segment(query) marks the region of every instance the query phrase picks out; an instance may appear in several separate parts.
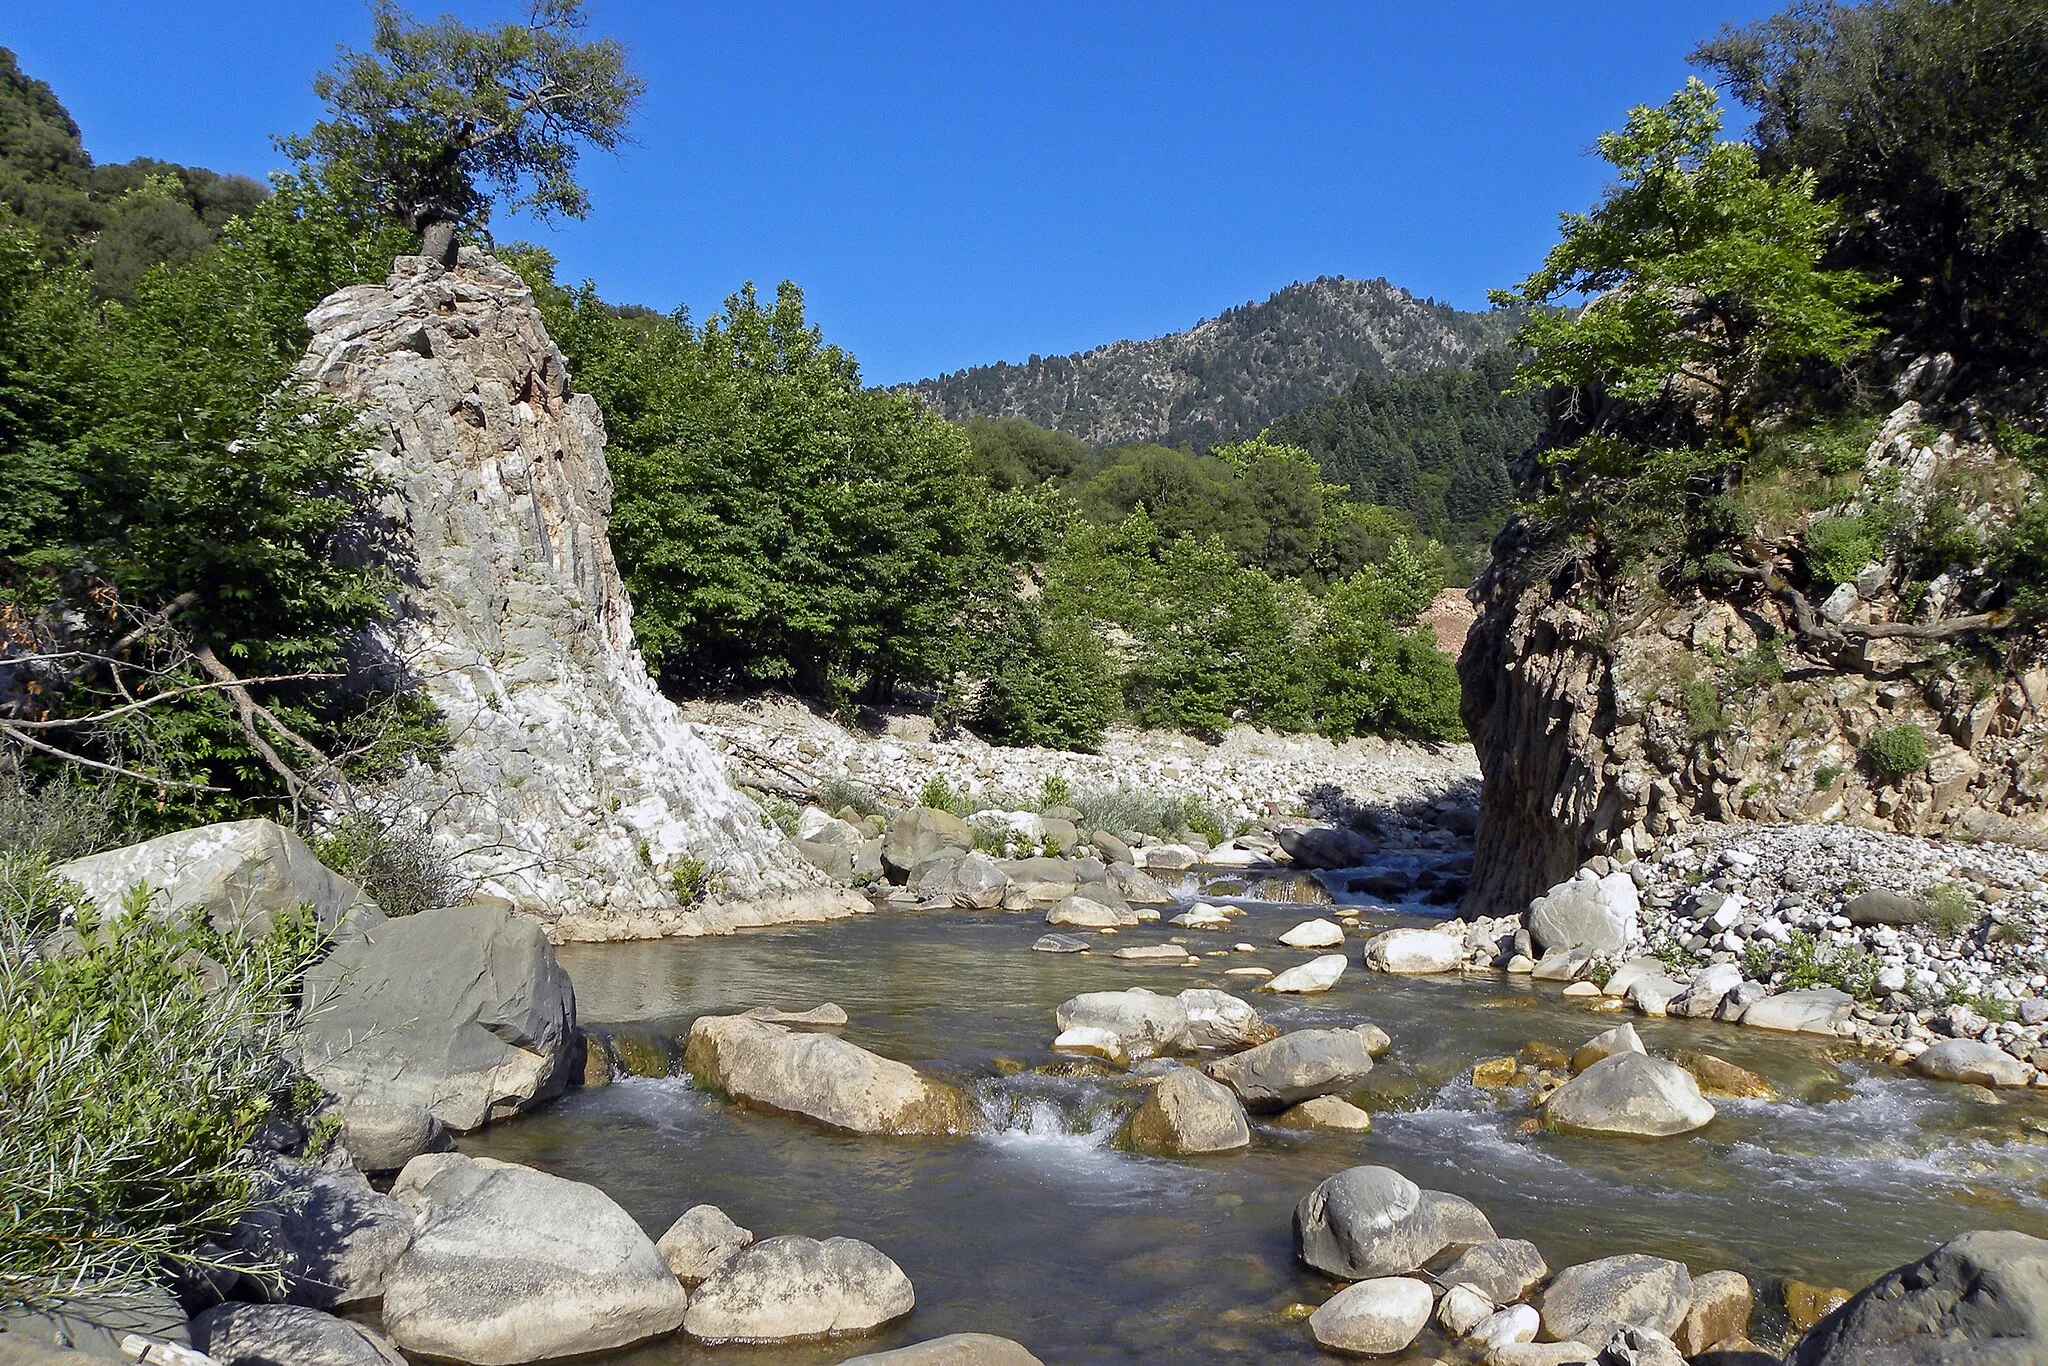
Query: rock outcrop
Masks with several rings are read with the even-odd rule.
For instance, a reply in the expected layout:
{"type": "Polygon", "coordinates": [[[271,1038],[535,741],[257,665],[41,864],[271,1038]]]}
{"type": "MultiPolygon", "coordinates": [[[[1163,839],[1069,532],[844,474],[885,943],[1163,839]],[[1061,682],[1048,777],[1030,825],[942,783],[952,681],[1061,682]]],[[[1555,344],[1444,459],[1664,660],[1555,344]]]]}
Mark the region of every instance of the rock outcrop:
{"type": "Polygon", "coordinates": [[[359,407],[374,440],[367,467],[385,490],[367,541],[394,564],[403,590],[395,628],[363,643],[364,666],[414,680],[444,716],[452,746],[434,768],[418,767],[401,779],[390,800],[432,814],[431,833],[464,878],[550,924],[557,938],[611,938],[730,929],[719,902],[772,903],[781,919],[848,913],[855,899],[818,873],[726,777],[719,759],[656,688],[635,648],[628,600],[606,536],[612,489],[596,402],[571,391],[564,364],[523,282],[492,258],[466,247],[452,271],[422,257],[399,257],[387,284],[353,286],[332,295],[307,317],[314,336],[297,376],[315,389],[359,407]],[[702,859],[718,882],[709,905],[684,906],[670,877],[686,858],[702,859]]]}
{"type": "Polygon", "coordinates": [[[1930,643],[1861,629],[1963,617],[1997,598],[1980,555],[1921,582],[1871,535],[1876,559],[1838,585],[1811,578],[1807,529],[1827,517],[1839,532],[1882,503],[1881,518],[1921,518],[1933,509],[1986,535],[2010,520],[2029,477],[1990,441],[1956,429],[1931,436],[1922,404],[1908,400],[1882,421],[1865,452],[1863,494],[1793,521],[1770,546],[1775,572],[1806,585],[1804,630],[1798,605],[1752,578],[1653,591],[1537,542],[1520,521],[1505,529],[1472,596],[1480,611],[1460,659],[1462,711],[1485,778],[1467,915],[1517,911],[1598,855],[1635,853],[1678,829],[1706,821],[1837,821],[2041,847],[2048,844],[2048,789],[2038,760],[2048,728],[2048,668],[2021,662],[2008,676],[1979,678],[1930,643]],[[1927,749],[1890,773],[1866,756],[1881,730],[1915,726],[1927,749]]]}

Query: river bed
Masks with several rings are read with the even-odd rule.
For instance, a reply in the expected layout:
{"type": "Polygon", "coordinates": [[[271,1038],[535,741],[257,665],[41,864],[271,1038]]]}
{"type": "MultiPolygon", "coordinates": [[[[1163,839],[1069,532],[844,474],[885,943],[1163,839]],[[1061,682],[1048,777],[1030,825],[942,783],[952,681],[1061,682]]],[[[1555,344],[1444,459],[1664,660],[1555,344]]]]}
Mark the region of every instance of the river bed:
{"type": "MultiPolygon", "coordinates": [[[[1503,977],[1392,978],[1360,969],[1354,931],[1346,976],[1326,995],[1277,998],[1221,971],[1250,963],[1279,970],[1313,955],[1278,947],[1277,935],[1328,907],[1246,902],[1247,914],[1223,934],[1144,926],[1081,956],[1032,952],[1043,918],[1023,913],[886,911],[857,921],[705,939],[564,947],[584,1023],[616,1031],[659,1065],[698,1014],[836,1002],[850,1013],[846,1039],[973,1090],[990,1122],[985,1133],[953,1140],[857,1137],[723,1103],[678,1076],[625,1078],[462,1140],[464,1151],[521,1162],[601,1187],[657,1236],[687,1206],[713,1202],[760,1238],[785,1233],[862,1238],[897,1260],[916,1287],[917,1312],[888,1331],[849,1343],[706,1349],[675,1337],[611,1357],[638,1366],[720,1360],[798,1366],[966,1330],[1013,1336],[1048,1362],[1323,1360],[1292,1306],[1321,1304],[1339,1285],[1293,1261],[1291,1210],[1319,1180],[1355,1163],[1378,1163],[1476,1202],[1502,1236],[1531,1239],[1553,1267],[1632,1250],[1745,1273],[1765,1292],[1780,1277],[1854,1287],[1968,1229],[2002,1227],[2048,1235],[2048,1107],[2038,1093],[2003,1096],[1920,1079],[1826,1043],[1715,1024],[1598,1012],[1547,985],[1503,977]],[[1084,991],[1141,986],[1167,993],[1202,984],[1237,991],[1284,1029],[1373,1022],[1390,1032],[1394,1047],[1353,1098],[1375,1113],[1369,1134],[1307,1134],[1255,1124],[1252,1149],[1193,1161],[1136,1157],[1109,1144],[1120,1115],[1140,1097],[1111,1080],[1046,1075],[1057,1004],[1084,991]],[[1766,1076],[1782,1101],[1715,1101],[1720,1117],[1692,1135],[1652,1142],[1523,1132],[1527,1098],[1473,1088],[1470,1064],[1537,1039],[1569,1049],[1627,1018],[1653,1052],[1705,1048],[1766,1076]],[[1127,966],[1108,956],[1113,948],[1177,938],[1197,953],[1260,945],[1190,967],[1127,966]]],[[[1366,914],[1366,930],[1427,922],[1396,908],[1366,914]]]]}

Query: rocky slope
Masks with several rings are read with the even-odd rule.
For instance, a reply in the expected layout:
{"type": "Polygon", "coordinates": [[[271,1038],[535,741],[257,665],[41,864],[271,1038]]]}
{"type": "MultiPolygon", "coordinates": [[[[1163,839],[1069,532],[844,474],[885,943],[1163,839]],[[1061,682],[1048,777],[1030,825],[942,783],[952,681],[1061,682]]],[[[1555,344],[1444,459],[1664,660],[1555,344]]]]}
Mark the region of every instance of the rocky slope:
{"type": "Polygon", "coordinates": [[[575,392],[524,283],[489,257],[468,249],[452,272],[425,258],[398,258],[388,283],[342,289],[308,316],[314,334],[300,379],[362,409],[376,439],[369,466],[386,488],[375,537],[398,569],[404,598],[395,634],[365,644],[372,660],[413,677],[445,717],[451,748],[435,767],[416,767],[385,800],[429,816],[431,832],[467,880],[550,924],[557,938],[696,932],[719,924],[718,899],[778,903],[786,913],[847,913],[851,898],[823,883],[749,800],[728,784],[718,759],[654,686],[635,649],[629,604],[606,537],[611,489],[601,418],[592,398],[575,392]],[[715,879],[710,905],[684,906],[676,876],[688,859],[701,859],[715,879]]]}
{"type": "Polygon", "coordinates": [[[1885,418],[1865,452],[1860,487],[1844,502],[1796,515],[1768,548],[1780,588],[1751,580],[1665,591],[1635,582],[1596,582],[1581,563],[1537,546],[1524,525],[1511,525],[1496,544],[1494,562],[1472,593],[1480,612],[1460,661],[1464,714],[1486,779],[1469,912],[1491,914],[1518,908],[1596,855],[1644,851],[1676,830],[1707,821],[1819,821],[2032,846],[2048,844],[2048,769],[2041,761],[2048,720],[2048,677],[2026,641],[2009,641],[2002,668],[1940,642],[1888,635],[1889,628],[1969,614],[1985,590],[1982,563],[1956,562],[1930,581],[1913,582],[1895,550],[1807,600],[1781,590],[1811,558],[1806,539],[1819,521],[1883,514],[1909,529],[1935,525],[1939,513],[1981,534],[2011,517],[2028,478],[1975,427],[1908,399],[1885,418]],[[1886,740],[1903,741],[1890,763],[1876,754],[1886,740]]]}
{"type": "Polygon", "coordinates": [[[1463,363],[1505,340],[1513,325],[1509,314],[1463,312],[1415,297],[1386,281],[1326,277],[1287,287],[1263,302],[1245,304],[1181,332],[1145,341],[1117,341],[1084,353],[975,367],[919,382],[914,387],[936,411],[957,422],[971,416],[1020,416],[1100,445],[1191,442],[1199,448],[1256,434],[1279,417],[1346,390],[1360,375],[1407,374],[1463,363]]]}

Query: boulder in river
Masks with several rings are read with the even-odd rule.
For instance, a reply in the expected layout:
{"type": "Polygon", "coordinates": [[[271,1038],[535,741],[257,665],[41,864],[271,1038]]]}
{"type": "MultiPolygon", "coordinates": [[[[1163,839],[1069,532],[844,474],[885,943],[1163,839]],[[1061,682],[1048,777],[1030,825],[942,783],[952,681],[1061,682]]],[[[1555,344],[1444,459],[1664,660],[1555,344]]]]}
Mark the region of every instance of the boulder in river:
{"type": "Polygon", "coordinates": [[[532,1107],[561,1092],[567,1083],[577,1038],[573,989],[538,923],[500,906],[477,905],[427,911],[383,923],[341,945],[306,973],[302,1025],[306,1071],[349,1104],[359,1099],[425,1108],[450,1130],[466,1131],[532,1107]]]}
{"type": "Polygon", "coordinates": [[[200,907],[219,930],[261,936],[278,923],[279,917],[307,904],[324,933],[345,937],[385,919],[375,903],[350,880],[327,869],[299,835],[265,818],[194,827],[58,865],[53,874],[77,884],[105,917],[118,918],[128,890],[144,883],[159,894],[154,909],[167,914],[200,907]]]}
{"type": "Polygon", "coordinates": [[[1632,1024],[1625,1023],[1592,1038],[1572,1055],[1569,1066],[1574,1075],[1584,1072],[1594,1064],[1619,1052],[1646,1052],[1632,1024]]]}
{"type": "Polygon", "coordinates": [[[1345,940],[1344,930],[1332,920],[1320,918],[1299,923],[1279,937],[1279,942],[1288,947],[1300,949],[1329,948],[1343,944],[1345,940]]]}
{"type": "Polygon", "coordinates": [[[1413,1273],[1447,1248],[1490,1241],[1496,1236],[1483,1215],[1466,1200],[1442,1192],[1424,1191],[1399,1173],[1383,1166],[1363,1165],[1350,1168],[1323,1181],[1298,1204],[1293,1221],[1297,1254],[1309,1266],[1346,1280],[1413,1273]]]}
{"type": "Polygon", "coordinates": [[[903,883],[920,863],[947,851],[965,853],[973,848],[973,831],[967,822],[947,811],[931,808],[918,808],[897,818],[886,833],[881,851],[882,862],[892,880],[903,883]]]}
{"type": "Polygon", "coordinates": [[[1035,951],[1058,954],[1087,952],[1091,947],[1088,941],[1066,934],[1051,933],[1039,937],[1032,946],[1035,951]]]}
{"type": "Polygon", "coordinates": [[[1541,1320],[1536,1310],[1527,1304],[1517,1304],[1498,1310],[1473,1328],[1469,1336],[1471,1341],[1491,1354],[1514,1345],[1532,1343],[1539,1330],[1541,1320]]]}
{"type": "Polygon", "coordinates": [[[1746,1026],[1785,1032],[1837,1036],[1849,1022],[1855,1002],[1849,994],[1832,988],[1812,988],[1785,992],[1751,1002],[1741,1016],[1741,1023],[1746,1026]]]}
{"type": "Polygon", "coordinates": [[[1616,871],[1599,878],[1577,878],[1555,885],[1531,903],[1528,915],[1528,931],[1538,950],[1545,954],[1561,949],[1584,948],[1598,954],[1616,954],[1641,939],[1640,901],[1634,881],[1626,872],[1616,871]]]}
{"type": "Polygon", "coordinates": [[[1547,1124],[1563,1130],[1645,1137],[1671,1136],[1702,1127],[1716,1117],[1714,1107],[1704,1099],[1692,1075],[1668,1060],[1626,1050],[1604,1058],[1552,1093],[1543,1103],[1542,1116],[1547,1124]]]}
{"type": "Polygon", "coordinates": [[[1462,937],[1438,931],[1415,928],[1399,928],[1386,931],[1368,940],[1363,949],[1364,965],[1380,972],[1404,975],[1427,975],[1455,970],[1465,958],[1465,945],[1462,937]]]}
{"type": "Polygon", "coordinates": [[[1229,1088],[1189,1067],[1177,1066],[1152,1085],[1145,1101],[1120,1130],[1119,1141],[1135,1151],[1168,1156],[1184,1156],[1233,1150],[1249,1146],[1251,1135],[1243,1107],[1229,1088]]]}
{"type": "Polygon", "coordinates": [[[1940,1080],[1962,1082],[1994,1088],[2025,1086],[2032,1075],[2029,1066],[2001,1049],[1974,1039],[1950,1039],[1931,1045],[1914,1060],[1914,1069],[1923,1075],[1940,1080]]]}
{"type": "Polygon", "coordinates": [[[1092,896],[1077,894],[1062,898],[1046,915],[1046,924],[1086,929],[1126,928],[1140,923],[1137,914],[1125,907],[1111,905],[1092,896]]]}
{"type": "Polygon", "coordinates": [[[1010,879],[994,860],[977,851],[954,857],[938,857],[918,866],[913,889],[924,903],[966,909],[993,909],[1002,905],[1010,879]]]}
{"type": "Polygon", "coordinates": [[[1248,1109],[1273,1113],[1312,1098],[1352,1090],[1373,1068],[1363,1038],[1356,1030],[1336,1028],[1294,1031],[1229,1057],[1207,1064],[1207,1074],[1233,1089],[1248,1109]]]}
{"type": "Polygon", "coordinates": [[[1331,827],[1286,828],[1278,833],[1279,843],[1296,867],[1308,870],[1329,870],[1356,867],[1366,863],[1375,851],[1371,841],[1351,830],[1331,827]]]}
{"type": "Polygon", "coordinates": [[[385,1337],[355,1322],[300,1305],[233,1303],[218,1304],[197,1316],[191,1324],[192,1346],[222,1366],[407,1366],[405,1360],[385,1337]]]}
{"type": "Polygon", "coordinates": [[[705,1279],[727,1260],[755,1241],[752,1232],[738,1225],[716,1205],[701,1204],[684,1211],[663,1234],[656,1245],[665,1262],[686,1287],[693,1287],[705,1279]]]}
{"type": "Polygon", "coordinates": [[[1213,1049],[1239,1049],[1252,1047],[1278,1037],[1281,1031],[1266,1022],[1252,1005],[1229,993],[1209,988],[1192,988],[1177,994],[1187,1016],[1190,1040],[1195,1047],[1213,1049]]]}
{"type": "Polygon", "coordinates": [[[415,1238],[387,1278],[383,1309],[385,1327],[402,1351],[482,1366],[500,1366],[608,1350],[671,1332],[682,1322],[688,1297],[640,1225],[598,1189],[518,1165],[449,1153],[416,1157],[401,1174],[392,1193],[416,1213],[415,1238]]]}
{"type": "Polygon", "coordinates": [[[697,1085],[754,1106],[809,1118],[854,1133],[898,1135],[958,1134],[968,1128],[967,1105],[957,1088],[927,1078],[905,1064],[881,1057],[833,1035],[793,1031],[743,1016],[699,1016],[693,1023],[685,1046],[684,1063],[697,1085]]]}
{"type": "Polygon", "coordinates": [[[1335,1096],[1323,1096],[1312,1098],[1288,1108],[1272,1120],[1279,1127],[1301,1130],[1345,1132],[1367,1132],[1371,1126],[1370,1113],[1351,1103],[1335,1096]]]}
{"type": "Polygon", "coordinates": [[[1442,1272],[1439,1278],[1446,1284],[1468,1283],[1476,1286],[1497,1305],[1511,1304],[1521,1300],[1549,1274],[1547,1265],[1535,1244],[1519,1239],[1494,1239],[1473,1244],[1442,1272]]]}
{"type": "Polygon", "coordinates": [[[1414,1342],[1429,1321],[1434,1298],[1429,1284],[1420,1280],[1403,1277],[1386,1277],[1365,1280],[1345,1288],[1315,1311],[1308,1323],[1317,1344],[1335,1351],[1381,1356],[1401,1351],[1414,1342]]]}
{"type": "Polygon", "coordinates": [[[1777,1090],[1761,1076],[1715,1055],[1695,1050],[1681,1050],[1673,1055],[1673,1060],[1693,1075],[1703,1094],[1738,1098],[1777,1099],[1777,1090]]]}
{"type": "Polygon", "coordinates": [[[1725,997],[1743,984],[1741,969],[1733,963],[1718,963],[1702,969],[1694,975],[1686,989],[1666,1003],[1666,1014],[1679,1018],[1711,1019],[1717,1015],[1725,997]]]}
{"type": "Polygon", "coordinates": [[[1330,990],[1342,976],[1347,964],[1343,954],[1327,954],[1281,972],[1262,985],[1261,990],[1285,994],[1315,994],[1330,990]]]}
{"type": "Polygon", "coordinates": [[[1692,1280],[1685,1264],[1642,1254],[1623,1254],[1569,1267],[1560,1272],[1543,1294],[1540,1306],[1542,1333],[1551,1340],[1605,1343],[1617,1327],[1645,1326],[1667,1336],[1678,1329],[1690,1304],[1692,1280]]]}
{"type": "Polygon", "coordinates": [[[1717,1343],[1742,1337],[1746,1333],[1754,1304],[1754,1293],[1750,1281],[1738,1271],[1720,1270],[1693,1277],[1689,1304],[1683,1320],[1671,1338],[1679,1351],[1688,1357],[1699,1356],[1717,1343]]]}
{"type": "Polygon", "coordinates": [[[1083,993],[1062,1003],[1055,1011],[1056,1023],[1062,1032],[1083,1028],[1101,1029],[1115,1036],[1131,1058],[1142,1058],[1192,1047],[1192,1034],[1187,1009],[1180,999],[1137,988],[1125,990],[1083,993]]]}
{"type": "Polygon", "coordinates": [[[1497,1306],[1482,1290],[1468,1283],[1450,1282],[1437,1306],[1436,1319],[1440,1327],[1453,1337],[1463,1338],[1494,1312],[1497,1306]]]}
{"type": "Polygon", "coordinates": [[[251,1177],[252,1205],[227,1240],[228,1246],[260,1263],[274,1265],[281,1274],[284,1300],[322,1309],[371,1302],[383,1297],[388,1275],[413,1240],[414,1214],[398,1201],[378,1192],[352,1167],[331,1171],[279,1158],[268,1163],[251,1177]]]}
{"type": "Polygon", "coordinates": [[[693,1294],[682,1326],[691,1337],[710,1343],[759,1343],[818,1338],[870,1331],[913,1311],[915,1300],[912,1284],[894,1261],[867,1243],[842,1237],[822,1240],[785,1234],[756,1243],[729,1259],[693,1294]]]}
{"type": "Polygon", "coordinates": [[[1042,1362],[1021,1345],[1009,1339],[978,1333],[960,1333],[929,1340],[893,1350],[847,1358],[838,1366],[1043,1366],[1042,1362]]]}
{"type": "Polygon", "coordinates": [[[449,1147],[448,1132],[430,1109],[420,1104],[389,1101],[374,1095],[362,1094],[341,1097],[342,1143],[359,1169],[370,1174],[398,1171],[415,1156],[449,1147]]]}
{"type": "Polygon", "coordinates": [[[1965,1232],[1918,1261],[1888,1273],[1821,1320],[1802,1338],[1787,1359],[1788,1366],[2017,1366],[2048,1361],[2048,1241],[2010,1230],[1965,1232]]]}

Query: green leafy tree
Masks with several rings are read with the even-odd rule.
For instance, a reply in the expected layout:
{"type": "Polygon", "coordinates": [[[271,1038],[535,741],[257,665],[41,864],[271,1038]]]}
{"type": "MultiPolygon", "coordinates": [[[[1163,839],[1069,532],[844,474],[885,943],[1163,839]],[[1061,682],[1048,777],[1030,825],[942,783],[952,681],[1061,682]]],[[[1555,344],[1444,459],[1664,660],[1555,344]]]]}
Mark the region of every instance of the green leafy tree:
{"type": "Polygon", "coordinates": [[[1718,540],[1739,529],[1717,520],[1716,503],[1746,459],[1760,401],[1796,367],[1814,362],[1841,363],[1866,348],[1878,333],[1862,310],[1886,290],[1857,271],[1824,268],[1823,255],[1842,218],[1836,206],[1817,200],[1811,173],[1764,174],[1752,146],[1718,139],[1722,118],[1714,91],[1695,79],[1663,106],[1634,108],[1624,128],[1599,139],[1599,152],[1616,170],[1617,182],[1591,213],[1565,215],[1562,238],[1536,273],[1495,301],[1537,307],[1592,294],[1583,309],[1535,311],[1516,337],[1529,352],[1518,383],[1567,394],[1545,458],[1562,496],[1545,507],[1551,520],[1651,542],[1718,540]]]}
{"type": "Polygon", "coordinates": [[[375,0],[371,51],[344,50],[336,69],[316,77],[314,90],[332,112],[306,134],[279,140],[285,152],[316,167],[319,179],[349,205],[391,216],[422,237],[424,254],[452,262],[457,229],[485,227],[494,196],[538,216],[586,217],[590,200],[574,174],[584,145],[616,150],[645,84],[627,71],[625,50],[615,39],[582,40],[588,20],[584,0],[529,0],[526,20],[479,30],[446,16],[428,25],[414,23],[393,0],[375,0]]]}
{"type": "Polygon", "coordinates": [[[1959,356],[2035,364],[2048,355],[2048,12],[2035,0],[1870,0],[1857,4],[1802,0],[1771,19],[1726,32],[1693,55],[1725,78],[1737,98],[1754,109],[1762,166],[1771,174],[1811,173],[1819,195],[1841,201],[1846,210],[1830,259],[1903,281],[1886,306],[1887,320],[1925,349],[1949,349],[1959,356]]]}

